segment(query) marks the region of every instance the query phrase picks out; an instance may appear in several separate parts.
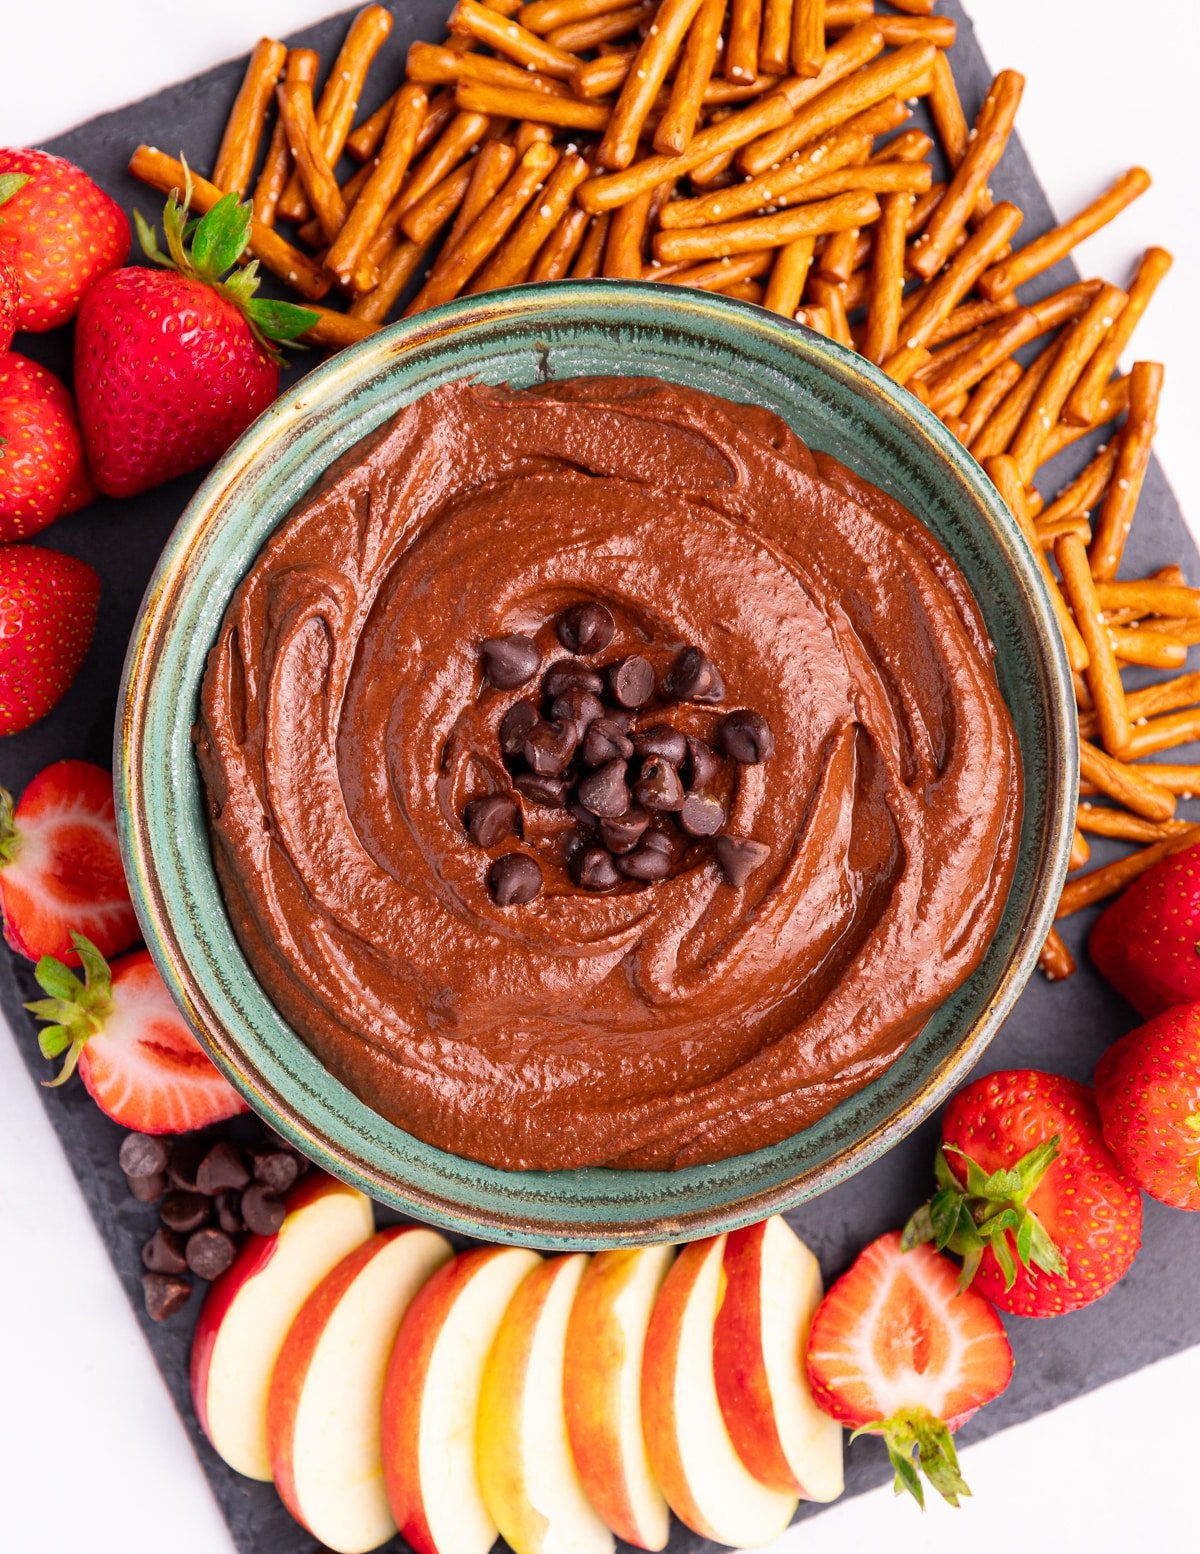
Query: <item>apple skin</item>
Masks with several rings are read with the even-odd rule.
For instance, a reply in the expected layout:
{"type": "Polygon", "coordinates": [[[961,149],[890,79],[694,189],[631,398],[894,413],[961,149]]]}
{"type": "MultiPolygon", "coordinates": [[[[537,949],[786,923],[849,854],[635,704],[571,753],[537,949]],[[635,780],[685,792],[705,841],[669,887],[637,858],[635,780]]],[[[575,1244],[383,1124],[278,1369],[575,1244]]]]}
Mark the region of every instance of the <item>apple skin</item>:
{"type": "Polygon", "coordinates": [[[714,1371],[723,1417],[739,1456],[756,1479],[771,1487],[824,1503],[835,1499],[842,1493],[842,1429],[813,1402],[804,1363],[811,1321],[823,1291],[817,1261],[782,1218],[777,1217],[729,1233],[723,1259],[725,1291],[714,1329],[714,1371]],[[771,1354],[767,1326],[772,1320],[784,1324],[771,1354]]]}
{"type": "Polygon", "coordinates": [[[670,1265],[674,1251],[667,1246],[612,1250],[593,1255],[573,1303],[567,1334],[564,1401],[572,1452],[585,1492],[606,1524],[626,1542],[648,1550],[663,1550],[669,1535],[669,1510],[649,1470],[640,1411],[640,1385],[646,1335],[652,1308],[670,1265]]]}
{"type": "Polygon", "coordinates": [[[415,1297],[400,1327],[389,1363],[382,1408],[382,1447],[385,1482],[393,1516],[401,1534],[417,1554],[488,1554],[498,1530],[484,1503],[478,1477],[473,1431],[486,1359],[500,1323],[518,1286],[542,1261],[536,1253],[512,1246],[465,1251],[439,1270],[415,1297]],[[441,1466],[451,1482],[438,1486],[447,1497],[446,1504],[434,1503],[421,1476],[423,1421],[431,1387],[441,1384],[430,1375],[445,1341],[454,1344],[452,1388],[457,1417],[449,1422],[451,1439],[441,1452],[441,1466]],[[465,1336],[453,1332],[470,1302],[471,1339],[480,1345],[476,1356],[465,1352],[465,1336]],[[453,1449],[470,1418],[471,1428],[469,1461],[457,1460],[453,1449]],[[486,1310],[476,1310],[474,1300],[482,1295],[486,1310]]]}

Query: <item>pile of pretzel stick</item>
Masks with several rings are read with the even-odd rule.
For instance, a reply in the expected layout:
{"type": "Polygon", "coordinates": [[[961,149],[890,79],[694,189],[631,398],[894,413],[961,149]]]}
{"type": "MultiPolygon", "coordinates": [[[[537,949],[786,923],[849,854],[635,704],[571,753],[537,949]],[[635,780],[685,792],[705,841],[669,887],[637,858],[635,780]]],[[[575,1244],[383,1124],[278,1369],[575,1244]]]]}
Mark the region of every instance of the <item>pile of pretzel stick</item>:
{"type": "MultiPolygon", "coordinates": [[[[1031,234],[1017,205],[994,199],[988,184],[1007,147],[1025,82],[1011,69],[997,74],[972,126],[963,111],[950,62],[956,23],[933,13],[933,0],[457,0],[444,43],[413,42],[402,81],[374,113],[357,114],[369,71],[393,24],[388,10],[373,4],[357,15],[318,92],[319,57],[265,38],[255,47],[208,180],[154,148],[138,147],[130,170],[160,191],[185,188],[198,213],[232,190],[254,203],[250,253],[311,305],[340,294],[345,309],[319,306],[310,342],[338,350],[397,316],[512,284],[582,277],[634,278],[705,289],[757,303],[860,352],[920,398],[986,468],[1041,564],[1073,673],[1082,739],[1080,806],[1060,918],[1114,894],[1162,855],[1200,841],[1200,827],[1175,816],[1178,799],[1200,793],[1200,765],[1143,762],[1200,736],[1200,674],[1184,670],[1189,646],[1200,641],[1200,595],[1172,565],[1144,578],[1117,577],[1150,455],[1164,369],[1147,361],[1119,373],[1137,323],[1172,262],[1164,249],[1148,248],[1125,288],[1089,278],[1025,303],[1017,296],[1150,186],[1147,172],[1134,167],[1063,224],[1031,234]],[[1114,429],[1077,478],[1049,500],[1036,487],[1040,470],[1060,452],[1110,422],[1114,429]],[[1089,870],[1089,835],[1133,844],[1119,860],[1089,870]],[[1129,665],[1170,671],[1168,678],[1132,691],[1122,680],[1129,665]],[[909,122],[918,99],[926,99],[934,137],[909,122]],[[934,179],[938,144],[947,176],[934,179]]],[[[1069,976],[1075,964],[1056,930],[1041,956],[1048,977],[1069,976]]]]}

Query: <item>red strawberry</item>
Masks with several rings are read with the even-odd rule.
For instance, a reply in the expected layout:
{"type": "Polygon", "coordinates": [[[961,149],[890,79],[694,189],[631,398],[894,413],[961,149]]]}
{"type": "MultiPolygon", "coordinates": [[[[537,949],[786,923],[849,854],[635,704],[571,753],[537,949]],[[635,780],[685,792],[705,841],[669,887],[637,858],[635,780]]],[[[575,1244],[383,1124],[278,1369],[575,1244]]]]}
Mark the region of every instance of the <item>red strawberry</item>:
{"type": "Polygon", "coordinates": [[[16,331],[19,293],[19,284],[16,271],[8,260],[0,254],[0,352],[8,352],[16,331]]]}
{"type": "Polygon", "coordinates": [[[85,657],[94,630],[100,593],[100,579],[91,567],[77,558],[32,545],[0,545],[0,736],[22,731],[50,711],[67,691],[85,657]]]}
{"type": "Polygon", "coordinates": [[[1092,1090],[1064,1077],[1026,1069],[986,1075],[965,1087],[950,1101],[943,1118],[943,1147],[936,1160],[939,1191],[905,1228],[906,1247],[928,1240],[963,1257],[962,1286],[973,1285],[1003,1310],[1029,1317],[1050,1317],[1086,1306],[1104,1295],[1127,1271],[1139,1250],[1142,1218],[1140,1197],[1105,1144],[1092,1090]]]}
{"type": "Polygon", "coordinates": [[[47,1059],[66,1054],[62,1070],[50,1086],[65,1083],[77,1066],[87,1091],[106,1114],[123,1127],[146,1133],[178,1133],[207,1126],[248,1109],[201,1049],[172,1000],[147,951],[137,951],[115,962],[110,968],[93,944],[80,934],[71,936],[85,971],[85,982],[51,956],[38,961],[36,979],[48,997],[26,1006],[41,1020],[50,1022],[39,1034],[40,1049],[47,1059]]]}
{"type": "Polygon", "coordinates": [[[292,338],[316,321],[311,310],[255,297],[257,262],[248,264],[222,280],[248,243],[251,208],[229,193],[198,224],[186,246],[187,207],[172,194],[163,217],[169,256],[162,253],[152,230],[137,216],[139,236],[148,256],[169,272],[130,268],[102,279],[85,298],[76,332],[75,384],[90,466],[101,491],[127,497],[209,462],[223,453],[278,394],[279,354],[272,342],[292,338]]]}
{"type": "Polygon", "coordinates": [[[807,1370],[817,1405],[855,1432],[882,1435],[895,1471],[896,1490],[906,1489],[924,1505],[921,1471],[952,1506],[969,1491],[960,1475],[952,1434],[978,1410],[1005,1390],[1011,1378],[1014,1359],[1001,1322],[992,1306],[973,1290],[959,1292],[957,1266],[925,1245],[903,1252],[900,1234],[893,1232],[872,1243],[829,1291],[815,1313],[808,1342],[807,1370]]]}
{"type": "Polygon", "coordinates": [[[0,542],[28,538],[66,512],[84,504],[94,493],[87,473],[73,398],[63,383],[49,370],[17,353],[0,354],[0,542]]]}
{"type": "Polygon", "coordinates": [[[34,961],[48,954],[78,965],[71,939],[72,928],[86,934],[106,957],[117,954],[135,944],[140,936],[120,857],[114,811],[113,780],[107,771],[89,762],[65,759],[46,768],[29,783],[14,811],[10,795],[0,787],[0,903],[5,937],[14,950],[34,961]]]}
{"type": "Polygon", "coordinates": [[[1151,1017],[1177,1004],[1200,1001],[1200,845],[1161,859],[1130,885],[1099,917],[1089,937],[1089,954],[1100,972],[1143,1016],[1151,1017]]]}
{"type": "Polygon", "coordinates": [[[1105,1142],[1128,1175],[1147,1193],[1172,1207],[1200,1212],[1200,1002],[1173,1008],[1124,1036],[1104,1053],[1096,1069],[1095,1087],[1105,1142]]]}

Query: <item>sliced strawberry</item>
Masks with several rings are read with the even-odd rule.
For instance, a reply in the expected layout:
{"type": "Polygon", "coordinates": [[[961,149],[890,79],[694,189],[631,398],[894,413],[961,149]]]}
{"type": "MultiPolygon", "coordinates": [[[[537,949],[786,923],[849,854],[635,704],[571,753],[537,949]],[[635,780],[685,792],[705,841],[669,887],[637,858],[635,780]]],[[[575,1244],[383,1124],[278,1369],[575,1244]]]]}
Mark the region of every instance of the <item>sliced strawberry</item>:
{"type": "Polygon", "coordinates": [[[172,1000],[147,951],[137,951],[115,962],[111,968],[89,940],[78,934],[71,936],[85,971],[85,981],[50,956],[39,961],[35,977],[49,997],[26,1006],[41,1020],[51,1022],[39,1034],[40,1049],[47,1059],[65,1055],[63,1069],[51,1085],[62,1084],[77,1067],[86,1089],[104,1112],[123,1127],[145,1133],[179,1133],[204,1127],[248,1109],[242,1100],[201,1049],[172,1000]]]}
{"type": "Polygon", "coordinates": [[[1091,931],[1088,947],[1091,958],[1104,977],[1144,1016],[1151,1017],[1177,1004],[1200,1000],[1200,845],[1161,859],[1128,887],[1100,916],[1091,931]]]}
{"type": "Polygon", "coordinates": [[[29,783],[14,811],[10,795],[0,787],[0,907],[6,940],[14,950],[34,961],[49,954],[75,966],[80,962],[71,940],[72,929],[85,934],[107,958],[129,948],[140,936],[119,853],[111,774],[92,763],[67,759],[47,767],[29,783]]]}
{"type": "Polygon", "coordinates": [[[896,1473],[896,1490],[905,1489],[924,1505],[920,1473],[952,1504],[969,1491],[960,1475],[952,1433],[1008,1386],[1014,1362],[1000,1319],[991,1304],[971,1290],[959,1293],[957,1265],[923,1245],[902,1252],[900,1233],[891,1233],[870,1244],[825,1297],[814,1316],[807,1353],[808,1377],[818,1406],[856,1432],[881,1435],[896,1473]]]}

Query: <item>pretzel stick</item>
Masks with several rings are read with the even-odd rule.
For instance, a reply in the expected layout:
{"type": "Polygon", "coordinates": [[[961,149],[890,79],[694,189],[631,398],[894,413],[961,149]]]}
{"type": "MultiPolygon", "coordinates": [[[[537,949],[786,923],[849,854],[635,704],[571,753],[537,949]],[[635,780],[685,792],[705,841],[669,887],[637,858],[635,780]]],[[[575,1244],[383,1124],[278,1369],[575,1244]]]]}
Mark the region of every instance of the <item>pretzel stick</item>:
{"type": "Polygon", "coordinates": [[[666,77],[667,72],[698,12],[702,0],[662,0],[655,19],[654,30],[647,35],[624,82],[596,155],[599,166],[613,170],[625,169],[633,161],[648,114],[666,77]]]}
{"type": "Polygon", "coordinates": [[[888,0],[893,10],[902,12],[911,15],[925,16],[930,14],[933,10],[936,0],[888,0]]]}
{"type": "Polygon", "coordinates": [[[536,91],[558,96],[568,95],[570,88],[558,79],[519,67],[506,60],[478,53],[471,53],[418,41],[410,46],[406,68],[407,80],[427,85],[455,85],[463,79],[481,81],[491,85],[515,87],[523,91],[536,91]]]}
{"type": "Polygon", "coordinates": [[[763,306],[788,318],[794,317],[799,304],[812,260],[815,240],[810,237],[797,239],[777,250],[775,260],[768,283],[763,306]]]}
{"type": "Polygon", "coordinates": [[[1105,580],[1112,578],[1118,569],[1131,526],[1151,452],[1164,369],[1158,363],[1136,363],[1130,376],[1128,417],[1119,439],[1113,476],[1106,498],[1097,518],[1090,557],[1095,576],[1105,580]]]}
{"type": "MultiPolygon", "coordinates": [[[[360,162],[369,161],[376,153],[383,139],[398,92],[389,98],[347,138],[345,149],[360,162]]],[[[418,137],[417,153],[424,151],[442,131],[454,115],[453,91],[441,91],[430,98],[427,113],[418,137]]]]}
{"type": "Polygon", "coordinates": [[[607,104],[535,92],[521,91],[511,87],[464,80],[457,89],[456,99],[460,108],[501,117],[508,117],[583,131],[600,131],[610,122],[612,110],[607,104]]]}
{"type": "Polygon", "coordinates": [[[380,324],[348,314],[316,306],[313,310],[318,316],[317,323],[303,333],[302,338],[308,343],[337,351],[355,343],[378,330],[380,324]]]}
{"type": "Polygon", "coordinates": [[[1036,317],[1028,310],[1022,309],[984,329],[977,341],[970,345],[952,365],[936,377],[932,387],[930,406],[938,414],[960,393],[968,391],[1011,357],[1012,353],[1034,336],[1037,331],[1036,317]]]}
{"type": "Polygon", "coordinates": [[[1049,981],[1064,980],[1072,975],[1077,968],[1070,951],[1056,929],[1051,929],[1039,955],[1039,968],[1049,981]]]}
{"type": "Polygon", "coordinates": [[[930,339],[931,346],[938,346],[969,333],[1015,310],[1018,304],[1014,297],[1009,296],[994,302],[978,300],[965,303],[954,309],[934,332],[930,339]]]}
{"type": "Polygon", "coordinates": [[[1056,541],[1054,553],[1061,573],[1063,591],[1089,655],[1085,675],[1094,705],[1102,744],[1110,755],[1121,757],[1128,751],[1132,729],[1112,639],[1101,618],[1101,608],[1087,560],[1087,550],[1076,536],[1064,535],[1056,541]]]}
{"type": "Polygon", "coordinates": [[[267,113],[277,82],[284,67],[288,52],[285,45],[265,36],[255,46],[225,128],[213,171],[212,182],[220,189],[244,195],[255,165],[267,113]]]}
{"type": "Polygon", "coordinates": [[[558,27],[574,22],[619,10],[626,6],[628,0],[533,0],[533,3],[525,4],[516,12],[516,20],[531,32],[543,35],[558,27]]]}
{"type": "Polygon", "coordinates": [[[492,122],[488,114],[472,111],[460,111],[452,118],[436,141],[430,145],[418,163],[413,166],[407,179],[384,220],[382,231],[394,219],[397,224],[401,215],[412,207],[462,162],[489,132],[492,122]]]}
{"type": "Polygon", "coordinates": [[[609,95],[619,89],[627,76],[634,56],[631,52],[626,54],[616,53],[578,62],[571,78],[571,84],[577,95],[588,98],[609,95]]]}
{"type": "Polygon", "coordinates": [[[643,248],[649,224],[654,191],[649,189],[612,213],[604,257],[603,273],[606,278],[627,278],[640,279],[643,272],[643,248]]]}
{"type": "Polygon", "coordinates": [[[518,155],[522,155],[535,140],[552,143],[554,138],[554,130],[543,123],[532,121],[521,121],[512,137],[512,143],[518,155]]]}
{"type": "Polygon", "coordinates": [[[1156,289],[1170,269],[1173,261],[1170,252],[1160,248],[1150,248],[1145,253],[1129,290],[1126,303],[1104,342],[1097,349],[1064,408],[1064,418],[1074,424],[1093,425],[1103,391],[1148,304],[1156,289]]]}
{"type": "Polygon", "coordinates": [[[378,282],[372,290],[354,299],[348,311],[349,315],[369,322],[382,323],[420,267],[432,246],[433,239],[420,243],[405,239],[397,244],[387,255],[380,266],[378,282]]]}
{"type": "Polygon", "coordinates": [[[562,26],[546,34],[546,42],[573,55],[599,47],[608,42],[623,38],[631,32],[640,31],[653,18],[655,11],[654,0],[639,0],[639,2],[608,14],[562,26]]]}
{"type": "Polygon", "coordinates": [[[1185,744],[1190,744],[1200,738],[1200,708],[1192,707],[1150,719],[1133,730],[1130,745],[1131,758],[1140,758],[1185,744]]]}
{"type": "Polygon", "coordinates": [[[816,236],[849,225],[865,225],[878,218],[879,206],[874,195],[850,193],[801,206],[769,216],[707,228],[659,232],[654,241],[654,256],[665,262],[716,257],[783,245],[801,237],[816,236]]]}
{"type": "Polygon", "coordinates": [[[549,281],[561,279],[567,276],[581,245],[591,219],[577,206],[573,204],[565,213],[537,256],[529,274],[529,281],[549,281]]]}
{"type": "Polygon", "coordinates": [[[867,306],[866,329],[860,345],[861,354],[877,365],[893,354],[897,344],[904,279],[905,257],[905,236],[914,198],[912,193],[901,192],[887,195],[880,201],[881,217],[876,227],[870,289],[867,306]]]}
{"type": "MultiPolygon", "coordinates": [[[[762,22],[762,0],[729,0],[729,24],[723,63],[725,77],[735,81],[744,81],[756,77],[759,67],[759,40],[762,22]]],[[[797,74],[812,74],[808,70],[797,74]]]]}
{"type": "MultiPolygon", "coordinates": [[[[1119,416],[1128,408],[1129,398],[1130,378],[1126,376],[1112,381],[1107,387],[1102,400],[1097,425],[1103,425],[1119,416]]],[[[1053,429],[1043,450],[1042,463],[1047,463],[1064,449],[1093,431],[1095,427],[1079,427],[1060,421],[1053,429]]]]}
{"type": "Polygon", "coordinates": [[[1028,366],[970,446],[970,451],[979,462],[986,463],[988,458],[1004,453],[1042,381],[1052,364],[1055,351],[1054,346],[1049,346],[1028,366]]]}
{"type": "Polygon", "coordinates": [[[781,81],[777,75],[761,73],[751,79],[742,81],[733,81],[714,76],[705,88],[703,99],[705,106],[727,105],[745,102],[779,86],[781,81]]]}
{"type": "Polygon", "coordinates": [[[574,190],[588,173],[588,165],[580,155],[564,156],[547,181],[540,200],[532,202],[499,249],[472,281],[468,290],[474,293],[516,284],[525,279],[536,257],[572,203],[574,190]]]}
{"type": "Polygon", "coordinates": [[[1188,821],[1172,820],[1157,822],[1149,821],[1121,810],[1095,806],[1085,802],[1080,804],[1077,813],[1077,826],[1086,833],[1122,840],[1150,843],[1168,839],[1191,829],[1188,821]]]}
{"type": "Polygon", "coordinates": [[[1200,793],[1200,766],[1193,764],[1177,764],[1154,762],[1147,764],[1146,770],[1153,772],[1155,782],[1160,786],[1186,800],[1191,799],[1200,793]]]}
{"type": "MultiPolygon", "coordinates": [[[[471,187],[473,171],[472,164],[462,164],[426,194],[402,216],[399,230],[408,241],[423,244],[429,242],[444,226],[449,219],[461,210],[471,187]]],[[[477,158],[473,169],[478,168],[479,162],[477,158]]]]}
{"type": "Polygon", "coordinates": [[[874,19],[874,7],[873,0],[825,0],[824,11],[824,27],[826,31],[841,30],[859,23],[867,19],[874,19]]]}
{"type": "Polygon", "coordinates": [[[310,85],[302,81],[284,82],[278,89],[279,108],[297,171],[327,240],[331,243],[338,236],[347,214],[345,202],[335,176],[321,146],[320,133],[313,107],[310,85]]]}
{"type": "MultiPolygon", "coordinates": [[[[986,423],[998,406],[1022,375],[1022,368],[1016,360],[1010,358],[993,369],[978,385],[971,396],[963,413],[964,426],[961,439],[969,449],[986,423]]],[[[1038,530],[1039,540],[1044,535],[1040,524],[1038,530]]]]}
{"type": "Polygon", "coordinates": [[[453,247],[498,193],[509,176],[517,160],[516,149],[503,141],[487,141],[481,148],[472,166],[457,171],[469,171],[469,183],[446,238],[446,248],[453,247]]]}
{"type": "MultiPolygon", "coordinates": [[[[248,247],[250,254],[266,268],[306,298],[317,301],[326,295],[332,283],[331,279],[316,262],[289,243],[271,228],[252,220],[248,247]]],[[[130,159],[129,170],[136,178],[164,193],[177,191],[179,199],[183,199],[188,175],[181,162],[143,144],[137,148],[130,159]]],[[[202,216],[223,197],[223,192],[210,182],[192,173],[191,178],[191,196],[188,208],[202,216]]]]}
{"type": "MultiPolygon", "coordinates": [[[[770,271],[774,254],[773,250],[742,255],[732,259],[715,260],[691,266],[682,266],[669,272],[669,284],[684,285],[703,290],[728,293],[730,288],[749,280],[755,280],[770,271]]],[[[657,272],[652,272],[654,279],[659,278],[657,272]]]]}
{"type": "Polygon", "coordinates": [[[1100,449],[1084,470],[1057,495],[1055,499],[1042,513],[1040,523],[1048,524],[1076,514],[1085,514],[1091,511],[1107,489],[1117,458],[1118,444],[1114,441],[1100,449]]]}
{"type": "Polygon", "coordinates": [[[1114,627],[1109,630],[1114,652],[1123,663],[1162,669],[1180,669],[1186,664],[1188,644],[1177,636],[1146,627],[1114,627]]]}
{"type": "Polygon", "coordinates": [[[818,77],[826,59],[825,31],[826,27],[825,0],[794,0],[792,15],[791,62],[794,73],[806,77],[818,77]]]}
{"type": "MultiPolygon", "coordinates": [[[[273,226],[279,200],[291,171],[291,152],[282,120],[277,120],[272,133],[262,170],[255,188],[253,199],[254,218],[263,226],[273,226]]],[[[288,50],[285,67],[285,79],[305,81],[311,86],[315,81],[319,65],[319,57],[315,51],[307,49],[288,50]]]]}
{"type": "Polygon", "coordinates": [[[1154,767],[1141,768],[1113,758],[1084,738],[1080,742],[1080,775],[1109,797],[1146,819],[1164,821],[1173,818],[1176,805],[1175,796],[1167,788],[1152,780],[1148,774],[1154,767]]]}
{"type": "Polygon", "coordinates": [[[761,37],[759,43],[759,70],[778,76],[787,72],[789,65],[794,13],[794,0],[765,0],[761,37]]]}
{"type": "Polygon", "coordinates": [[[798,309],[795,315],[795,321],[826,338],[831,338],[831,325],[828,312],[823,306],[809,306],[798,309]]]}
{"type": "Polygon", "coordinates": [[[1138,616],[1149,615],[1200,617],[1200,590],[1160,581],[1156,578],[1109,581],[1096,581],[1096,592],[1102,608],[1107,610],[1133,607],[1138,616]]]}
{"type": "Polygon", "coordinates": [[[1077,823],[1075,828],[1068,863],[1068,872],[1074,872],[1086,866],[1090,858],[1090,847],[1077,823]]]}
{"type": "Polygon", "coordinates": [[[1131,718],[1135,721],[1200,703],[1200,673],[1193,672],[1164,681],[1159,682],[1130,693],[1127,697],[1127,704],[1131,718]]]}
{"type": "Polygon", "coordinates": [[[397,193],[412,160],[421,123],[428,105],[427,93],[420,85],[408,84],[399,93],[377,164],[326,255],[325,264],[345,286],[352,283],[357,291],[369,289],[370,280],[361,273],[359,262],[397,193]]]}
{"type": "Polygon", "coordinates": [[[969,142],[969,129],[950,64],[945,54],[939,51],[932,64],[929,108],[936,132],[951,171],[957,170],[966,154],[969,142]]]}
{"type": "Polygon", "coordinates": [[[705,88],[709,85],[718,54],[725,11],[725,0],[703,0],[688,33],[667,107],[656,129],[653,140],[654,149],[662,154],[678,153],[686,149],[694,134],[703,102],[705,88]]]}
{"type": "Polygon", "coordinates": [[[1125,889],[1131,882],[1163,858],[1185,850],[1200,840],[1200,826],[1190,826],[1176,836],[1096,869],[1065,886],[1055,916],[1060,919],[1114,895],[1125,889]]]}
{"type": "Polygon", "coordinates": [[[814,306],[822,307],[826,310],[829,320],[829,337],[849,349],[854,349],[842,290],[839,286],[821,277],[812,277],[809,282],[809,291],[814,306]]]}
{"type": "Polygon", "coordinates": [[[469,36],[516,63],[555,78],[569,81],[577,62],[573,55],[543,39],[514,21],[499,16],[491,9],[472,0],[458,0],[447,23],[451,32],[469,36]]]}

